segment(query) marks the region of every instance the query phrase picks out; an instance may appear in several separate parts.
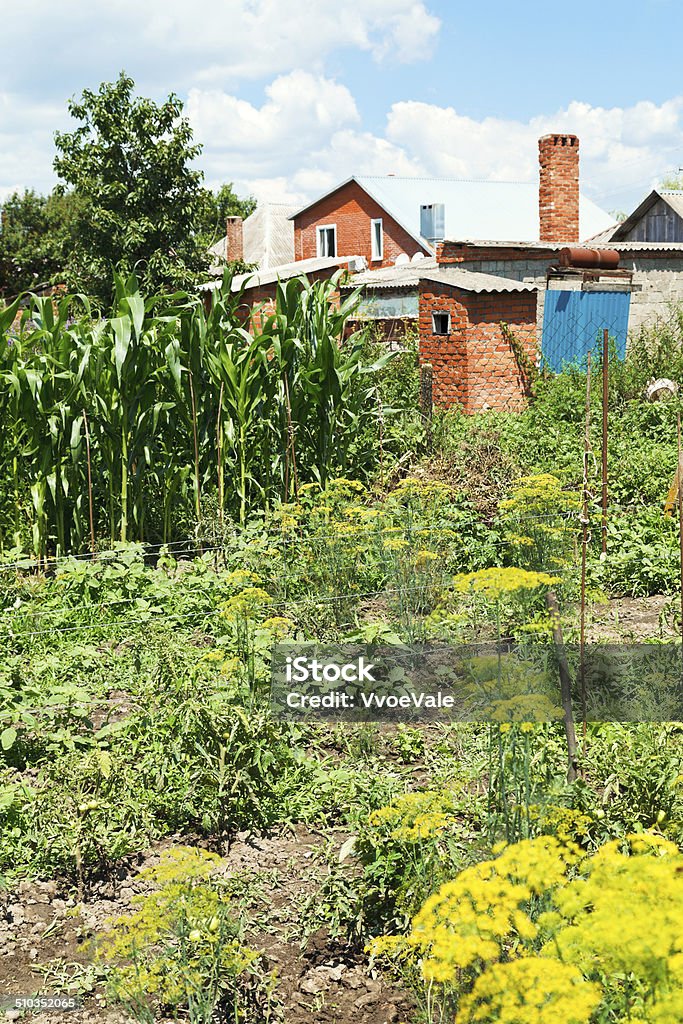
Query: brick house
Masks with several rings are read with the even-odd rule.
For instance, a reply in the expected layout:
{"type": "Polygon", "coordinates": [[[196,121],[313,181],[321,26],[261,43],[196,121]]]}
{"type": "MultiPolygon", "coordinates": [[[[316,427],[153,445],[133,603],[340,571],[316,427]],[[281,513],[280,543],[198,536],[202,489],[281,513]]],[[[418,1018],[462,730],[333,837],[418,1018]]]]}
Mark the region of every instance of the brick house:
{"type": "MultiPolygon", "coordinates": [[[[327,256],[363,256],[372,271],[435,256],[437,244],[446,237],[453,238],[531,239],[538,237],[539,190],[535,182],[475,181],[441,178],[386,176],[352,176],[293,214],[295,260],[327,256]]],[[[569,157],[562,146],[547,163],[552,169],[542,186],[548,226],[554,240],[560,240],[555,224],[568,228],[572,240],[577,240],[579,208],[569,213],[573,159],[578,153],[578,139],[575,152],[569,157]]],[[[577,195],[585,234],[590,235],[606,229],[612,220],[586,197],[577,195]]],[[[556,136],[563,139],[576,139],[572,136],[556,136]]]]}
{"type": "Polygon", "coordinates": [[[503,232],[446,233],[435,245],[435,257],[416,266],[369,270],[354,277],[351,283],[364,286],[363,310],[389,333],[385,320],[396,316],[419,325],[419,361],[433,365],[434,400],[444,407],[458,402],[466,413],[490,408],[515,409],[524,404],[529,362],[537,363],[557,332],[556,364],[560,366],[566,346],[593,347],[600,324],[607,327],[624,353],[627,333],[668,313],[670,302],[683,300],[683,240],[683,196],[683,192],[653,192],[624,223],[591,234],[597,218],[585,216],[579,188],[579,142],[575,135],[551,134],[539,140],[539,176],[534,230],[522,235],[503,232]],[[562,265],[568,246],[578,246],[580,238],[589,238],[585,245],[615,251],[619,269],[606,271],[562,265]]]}
{"type": "Polygon", "coordinates": [[[419,360],[433,367],[433,394],[435,403],[445,407],[458,403],[466,414],[494,409],[518,410],[524,406],[528,385],[526,366],[528,362],[535,363],[537,354],[536,326],[537,306],[537,287],[533,284],[457,268],[439,268],[419,280],[419,360]]]}

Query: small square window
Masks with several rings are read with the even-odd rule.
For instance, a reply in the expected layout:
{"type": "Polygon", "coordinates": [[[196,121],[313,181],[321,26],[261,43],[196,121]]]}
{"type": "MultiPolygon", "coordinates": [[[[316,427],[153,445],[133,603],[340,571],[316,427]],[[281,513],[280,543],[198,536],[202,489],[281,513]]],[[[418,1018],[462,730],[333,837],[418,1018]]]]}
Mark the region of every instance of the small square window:
{"type": "Polygon", "coordinates": [[[451,323],[450,322],[450,313],[446,312],[433,312],[432,317],[433,335],[446,336],[450,334],[451,323]]]}

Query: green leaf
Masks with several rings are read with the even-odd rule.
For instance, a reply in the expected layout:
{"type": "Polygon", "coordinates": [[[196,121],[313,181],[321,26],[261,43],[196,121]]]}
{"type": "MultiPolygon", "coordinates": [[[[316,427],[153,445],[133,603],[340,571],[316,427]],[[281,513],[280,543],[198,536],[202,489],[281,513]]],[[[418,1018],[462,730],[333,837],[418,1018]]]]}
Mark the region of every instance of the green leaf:
{"type": "Polygon", "coordinates": [[[4,729],[0,736],[0,745],[4,751],[11,749],[17,738],[17,731],[13,726],[11,726],[4,729]]]}

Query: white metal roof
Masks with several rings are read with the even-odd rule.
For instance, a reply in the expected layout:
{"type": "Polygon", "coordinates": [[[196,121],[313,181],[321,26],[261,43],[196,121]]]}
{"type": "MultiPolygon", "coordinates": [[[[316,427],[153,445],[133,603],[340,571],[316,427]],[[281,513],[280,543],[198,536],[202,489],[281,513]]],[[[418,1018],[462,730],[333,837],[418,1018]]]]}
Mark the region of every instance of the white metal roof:
{"type": "Polygon", "coordinates": [[[353,275],[350,285],[354,287],[360,286],[374,288],[394,288],[415,287],[424,275],[436,271],[437,263],[435,257],[426,257],[418,262],[378,269],[370,269],[353,275]]]}
{"type": "MultiPolygon", "coordinates": [[[[257,265],[261,271],[292,262],[294,258],[294,225],[290,218],[296,207],[287,204],[265,203],[259,205],[243,223],[243,258],[245,262],[257,265]]],[[[218,261],[211,267],[211,271],[219,272],[221,262],[231,258],[227,250],[227,235],[212,246],[208,251],[218,261]]]]}
{"type": "Polygon", "coordinates": [[[437,283],[450,285],[468,291],[477,293],[484,292],[532,292],[538,290],[536,284],[525,282],[490,274],[470,271],[458,268],[442,268],[423,275],[422,279],[437,283]]]}
{"type": "MultiPolygon", "coordinates": [[[[417,241],[431,251],[431,244],[420,235],[420,206],[443,202],[445,209],[445,239],[476,238],[538,240],[539,233],[538,182],[483,181],[446,178],[387,176],[352,176],[291,215],[292,219],[351,181],[355,181],[374,199],[417,241]]],[[[612,218],[584,195],[580,193],[580,238],[589,237],[605,230],[613,224],[612,218]]]]}
{"type": "MultiPolygon", "coordinates": [[[[364,264],[364,257],[354,256],[344,257],[315,257],[278,266],[271,269],[255,271],[235,276],[232,280],[232,291],[236,291],[244,285],[248,290],[254,288],[328,269],[333,269],[347,266],[352,270],[364,264]]],[[[221,285],[222,277],[205,283],[199,286],[199,291],[213,291],[221,285]]]]}

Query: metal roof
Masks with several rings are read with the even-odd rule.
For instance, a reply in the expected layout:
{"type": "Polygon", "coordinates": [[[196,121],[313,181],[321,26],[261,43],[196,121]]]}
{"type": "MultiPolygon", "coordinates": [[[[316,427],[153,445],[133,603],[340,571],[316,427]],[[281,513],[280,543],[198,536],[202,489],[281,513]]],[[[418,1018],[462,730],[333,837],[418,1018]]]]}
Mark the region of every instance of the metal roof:
{"type": "MultiPolygon", "coordinates": [[[[426,204],[443,203],[445,208],[445,238],[472,238],[486,235],[494,239],[537,239],[539,234],[538,181],[523,182],[422,177],[387,176],[352,176],[292,214],[292,219],[352,181],[356,182],[421,245],[432,251],[431,243],[420,235],[420,206],[426,204]]],[[[613,223],[612,218],[581,193],[579,211],[582,236],[588,237],[605,230],[613,223]]]]}
{"type": "Polygon", "coordinates": [[[519,281],[494,275],[470,271],[458,268],[442,268],[432,272],[425,274],[422,279],[441,284],[446,284],[463,290],[477,293],[484,292],[533,292],[539,290],[535,283],[519,281]]]}
{"type": "MultiPolygon", "coordinates": [[[[266,203],[258,205],[256,209],[243,223],[243,258],[245,262],[256,264],[261,271],[292,262],[294,258],[294,227],[290,217],[296,207],[287,204],[266,203]]],[[[227,235],[208,249],[211,255],[222,261],[231,258],[227,252],[227,235]]],[[[210,270],[220,273],[220,264],[214,264],[210,270]]]]}
{"type": "Polygon", "coordinates": [[[362,286],[377,289],[385,288],[394,289],[416,287],[421,277],[436,270],[437,264],[435,257],[425,257],[424,259],[411,263],[374,270],[370,269],[354,274],[349,286],[354,287],[362,286]]]}
{"type": "MultiPolygon", "coordinates": [[[[287,280],[323,270],[340,268],[347,265],[352,270],[357,265],[363,265],[364,261],[362,257],[354,256],[346,257],[315,257],[278,266],[268,270],[256,271],[235,276],[232,281],[232,291],[237,291],[244,285],[247,290],[274,283],[280,280],[287,280]]],[[[221,285],[222,277],[205,283],[199,286],[199,291],[213,291],[221,285]]]]}
{"type": "MultiPolygon", "coordinates": [[[[486,239],[455,239],[448,239],[449,244],[463,245],[475,248],[511,248],[525,250],[542,250],[555,252],[567,247],[568,243],[564,242],[530,241],[486,239]]],[[[683,254],[683,243],[672,242],[668,243],[642,242],[633,241],[611,242],[605,243],[605,247],[626,253],[647,251],[676,252],[683,254]]],[[[587,242],[580,245],[595,248],[587,242]]]]}

